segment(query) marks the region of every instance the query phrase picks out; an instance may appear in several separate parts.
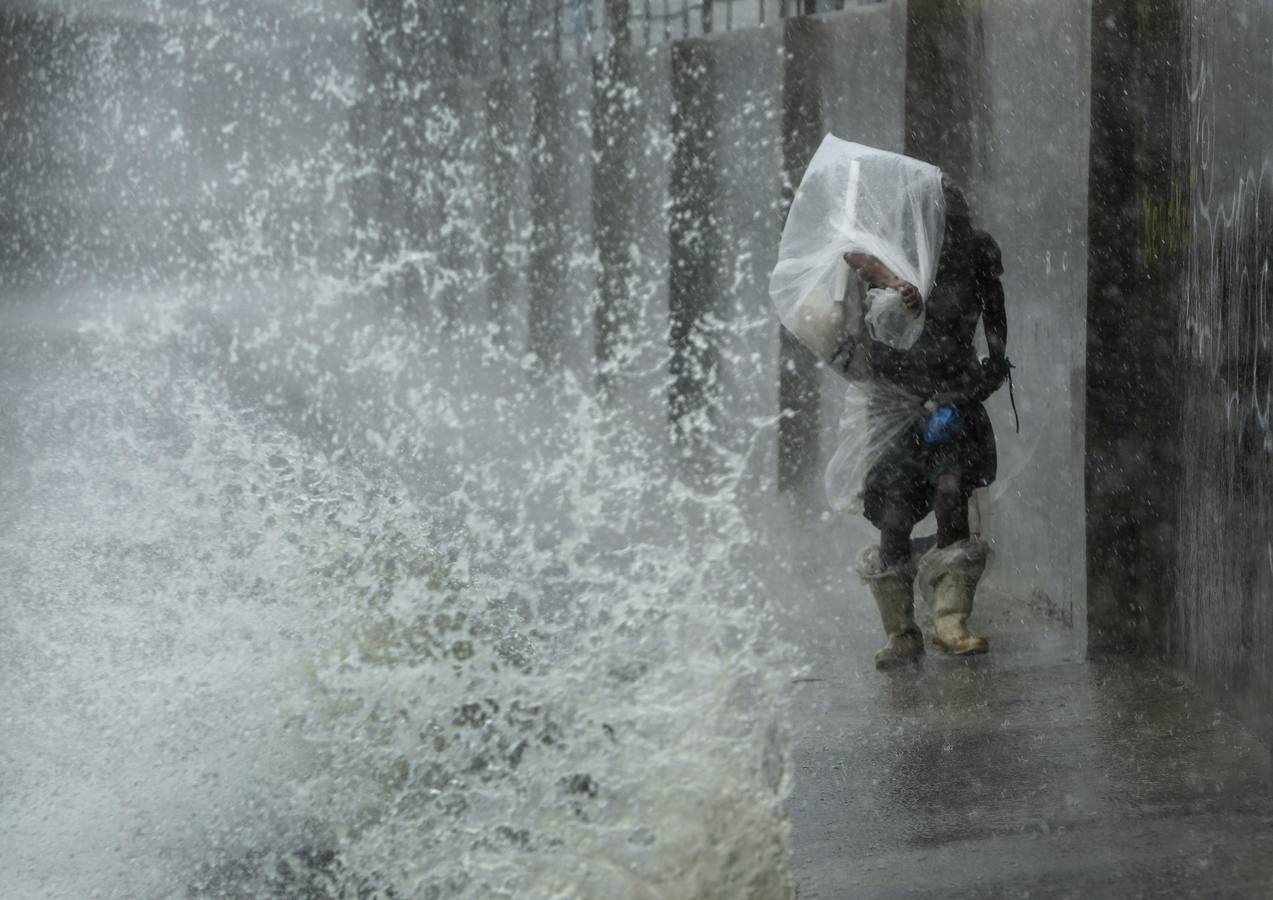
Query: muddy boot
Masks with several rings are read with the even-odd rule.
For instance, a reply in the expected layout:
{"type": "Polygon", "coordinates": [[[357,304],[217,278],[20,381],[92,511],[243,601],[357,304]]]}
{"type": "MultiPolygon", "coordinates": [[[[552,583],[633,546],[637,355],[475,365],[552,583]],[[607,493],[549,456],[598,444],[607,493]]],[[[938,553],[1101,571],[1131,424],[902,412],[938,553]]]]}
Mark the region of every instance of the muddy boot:
{"type": "Polygon", "coordinates": [[[888,669],[915,663],[924,655],[923,636],[913,619],[914,605],[914,582],[915,572],[913,564],[886,568],[881,564],[878,546],[868,546],[859,554],[856,567],[858,573],[875,598],[888,643],[875,654],[876,669],[888,669]]]}
{"type": "Polygon", "coordinates": [[[918,565],[918,574],[921,590],[931,606],[934,619],[933,647],[945,653],[962,656],[981,654],[988,651],[988,641],[969,632],[965,624],[972,612],[976,587],[984,571],[988,555],[988,546],[978,539],[972,538],[946,546],[932,549],[921,558],[918,565]]]}

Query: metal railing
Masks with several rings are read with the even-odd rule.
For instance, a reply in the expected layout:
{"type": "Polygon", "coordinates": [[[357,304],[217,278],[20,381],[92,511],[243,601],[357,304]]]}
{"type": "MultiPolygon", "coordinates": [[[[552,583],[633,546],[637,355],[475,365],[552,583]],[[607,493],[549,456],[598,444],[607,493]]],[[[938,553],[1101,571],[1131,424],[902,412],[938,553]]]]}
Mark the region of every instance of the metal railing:
{"type": "Polygon", "coordinates": [[[844,9],[848,5],[859,5],[864,2],[881,2],[881,0],[700,0],[693,2],[686,0],[641,0],[639,8],[632,11],[642,37],[641,44],[648,45],[711,33],[715,31],[762,26],[775,19],[844,9]]]}
{"type": "MultiPolygon", "coordinates": [[[[791,16],[812,15],[889,2],[885,0],[627,0],[628,20],[624,29],[634,47],[650,47],[708,34],[760,27],[791,16]]],[[[583,56],[602,47],[610,28],[606,16],[607,7],[614,5],[604,0],[501,0],[498,18],[502,61],[506,65],[509,58],[566,58],[583,56]]]]}
{"type": "Polygon", "coordinates": [[[646,46],[715,32],[756,27],[790,16],[808,15],[842,10],[850,6],[870,5],[888,0],[633,0],[631,7],[633,42],[646,46]]]}

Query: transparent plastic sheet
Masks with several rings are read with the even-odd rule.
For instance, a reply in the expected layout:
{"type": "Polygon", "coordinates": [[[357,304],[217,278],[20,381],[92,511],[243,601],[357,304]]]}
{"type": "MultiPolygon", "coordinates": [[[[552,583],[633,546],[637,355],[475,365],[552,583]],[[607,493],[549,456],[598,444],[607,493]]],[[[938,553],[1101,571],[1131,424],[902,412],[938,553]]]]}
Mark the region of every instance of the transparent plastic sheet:
{"type": "MultiPolygon", "coordinates": [[[[833,510],[857,514],[863,511],[862,488],[865,477],[885,449],[907,429],[927,420],[930,414],[922,399],[883,382],[866,381],[848,385],[841,417],[837,448],[824,474],[824,486],[829,504],[833,510]]],[[[992,506],[1006,494],[1010,486],[1030,467],[1042,437],[1056,425],[1045,422],[1025,440],[1018,438],[1005,424],[1010,422],[1005,411],[992,403],[987,405],[998,434],[999,472],[993,484],[973,491],[969,507],[970,527],[973,535],[989,535],[992,527],[992,506]]]]}
{"type": "Polygon", "coordinates": [[[859,514],[863,508],[862,487],[865,477],[882,453],[897,440],[902,433],[927,417],[924,400],[885,382],[877,381],[864,381],[850,385],[847,392],[840,424],[840,441],[836,452],[827,467],[824,477],[824,485],[829,503],[834,510],[859,514]]]}
{"type": "MultiPolygon", "coordinates": [[[[770,283],[770,296],[784,325],[824,362],[832,363],[843,376],[856,377],[832,359],[850,337],[858,341],[866,325],[846,298],[862,297],[848,288],[862,284],[842,258],[849,251],[872,254],[900,277],[914,284],[926,299],[933,282],[944,230],[944,198],[939,168],[899,154],[841,140],[828,133],[812,159],[793,198],[770,283]]],[[[878,303],[898,302],[894,292],[871,291],[878,303]]],[[[922,328],[922,315],[909,340],[922,328]]]]}
{"type": "MultiPolygon", "coordinates": [[[[866,475],[885,450],[905,432],[928,418],[929,412],[922,399],[886,383],[869,381],[851,385],[848,389],[840,425],[840,443],[824,474],[824,486],[831,508],[837,511],[859,514],[863,511],[863,485],[866,475]]],[[[977,488],[969,499],[969,524],[971,534],[979,537],[990,533],[992,493],[989,488],[977,488]]]]}

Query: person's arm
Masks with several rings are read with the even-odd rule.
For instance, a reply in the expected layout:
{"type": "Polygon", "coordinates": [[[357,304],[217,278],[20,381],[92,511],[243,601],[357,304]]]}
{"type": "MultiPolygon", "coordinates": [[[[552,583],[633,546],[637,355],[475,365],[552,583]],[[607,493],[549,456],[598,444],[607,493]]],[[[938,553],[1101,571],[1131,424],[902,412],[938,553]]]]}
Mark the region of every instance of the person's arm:
{"type": "Polygon", "coordinates": [[[977,264],[977,284],[989,356],[984,367],[985,389],[987,396],[999,388],[1007,376],[1011,366],[1007,358],[1006,347],[1008,337],[1005,295],[1001,279],[1003,269],[1001,252],[996,242],[987,234],[982,234],[979,242],[977,264]]]}
{"type": "Polygon", "coordinates": [[[982,232],[979,236],[976,252],[977,284],[988,348],[992,360],[1006,359],[1007,322],[1004,292],[1001,279],[1003,273],[1002,254],[996,241],[989,235],[982,232]]]}
{"type": "Polygon", "coordinates": [[[843,257],[846,263],[858,273],[869,286],[897,290],[901,297],[904,308],[913,316],[918,316],[924,307],[922,297],[916,286],[898,276],[874,255],[858,252],[847,252],[843,257]]]}
{"type": "Polygon", "coordinates": [[[1004,293],[1001,281],[996,277],[982,288],[981,294],[984,328],[990,357],[997,360],[1006,358],[1007,323],[1004,293]]]}

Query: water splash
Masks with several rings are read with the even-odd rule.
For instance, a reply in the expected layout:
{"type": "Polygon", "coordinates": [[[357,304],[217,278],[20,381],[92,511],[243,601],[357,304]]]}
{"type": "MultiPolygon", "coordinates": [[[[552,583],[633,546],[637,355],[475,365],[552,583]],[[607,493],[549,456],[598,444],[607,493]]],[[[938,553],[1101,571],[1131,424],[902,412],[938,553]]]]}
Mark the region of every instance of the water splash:
{"type": "Polygon", "coordinates": [[[349,346],[308,344],[305,335],[349,313],[343,305],[276,302],[255,322],[240,298],[218,310],[207,295],[132,298],[56,322],[58,342],[45,352],[51,321],[12,328],[6,355],[29,376],[7,386],[13,440],[6,494],[13,510],[0,551],[13,588],[4,631],[6,681],[19,686],[2,704],[17,740],[8,742],[4,864],[21,896],[250,896],[311,886],[318,896],[778,896],[786,890],[783,740],[768,707],[786,665],[766,644],[763,567],[749,559],[759,538],[739,489],[748,454],[723,455],[711,484],[682,479],[650,445],[662,438],[601,409],[566,376],[545,379],[509,396],[475,393],[484,374],[516,379],[521,361],[489,355],[478,371],[453,370],[453,352],[399,353],[405,319],[344,329],[349,346]],[[306,349],[341,364],[338,371],[300,360],[306,349]],[[275,393],[246,404],[259,384],[275,393]]]}
{"type": "MultiPolygon", "coordinates": [[[[768,609],[785,588],[765,489],[773,425],[743,416],[704,416],[690,444],[675,446],[667,428],[666,327],[634,314],[621,391],[599,401],[589,372],[595,259],[576,185],[550,184],[567,216],[544,246],[512,212],[507,258],[538,260],[562,277],[551,315],[523,299],[521,272],[501,297],[488,296],[488,215],[497,204],[483,176],[487,137],[464,89],[424,102],[433,80],[381,78],[375,55],[423,38],[391,22],[382,48],[366,31],[384,24],[322,12],[146,0],[132,20],[6,18],[0,37],[23,94],[0,152],[0,181],[14,190],[10,279],[46,289],[1,311],[0,495],[13,513],[0,528],[0,566],[11,586],[0,624],[1,701],[0,862],[9,892],[22,897],[788,897],[785,741],[773,698],[792,666],[789,651],[772,638],[768,609]],[[35,159],[26,144],[54,148],[35,159]]],[[[586,164],[588,80],[578,65],[565,78],[562,145],[504,148],[528,166],[586,164]]],[[[755,316],[711,324],[737,372],[758,367],[755,316]]],[[[647,305],[658,305],[667,275],[654,255],[629,287],[647,305]]]]}

